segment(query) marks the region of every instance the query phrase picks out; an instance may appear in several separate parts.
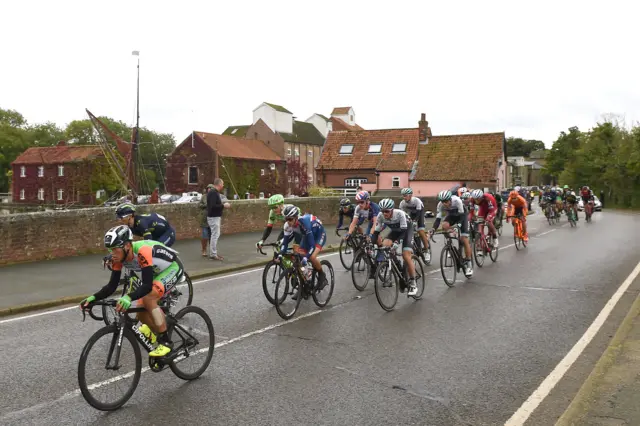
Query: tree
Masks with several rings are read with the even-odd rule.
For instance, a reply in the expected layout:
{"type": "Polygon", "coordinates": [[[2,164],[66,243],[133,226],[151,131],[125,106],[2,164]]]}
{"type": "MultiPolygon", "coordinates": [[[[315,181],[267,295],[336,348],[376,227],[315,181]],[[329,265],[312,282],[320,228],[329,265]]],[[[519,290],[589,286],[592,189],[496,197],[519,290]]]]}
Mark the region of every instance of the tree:
{"type": "Polygon", "coordinates": [[[290,158],[287,162],[287,175],[291,180],[290,185],[291,193],[299,196],[307,192],[309,185],[309,178],[307,172],[308,167],[306,162],[302,164],[299,159],[290,158]]]}
{"type": "Polygon", "coordinates": [[[527,140],[520,138],[508,137],[506,141],[507,149],[507,156],[518,156],[529,157],[532,152],[538,150],[544,150],[545,146],[543,142],[538,140],[527,140]]]}

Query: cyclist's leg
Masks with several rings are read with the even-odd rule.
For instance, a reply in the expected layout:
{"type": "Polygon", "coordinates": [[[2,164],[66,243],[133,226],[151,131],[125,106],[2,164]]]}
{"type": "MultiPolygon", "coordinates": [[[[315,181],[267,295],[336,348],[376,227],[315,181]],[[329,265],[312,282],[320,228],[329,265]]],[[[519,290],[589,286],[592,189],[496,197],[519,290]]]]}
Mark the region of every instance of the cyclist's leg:
{"type": "Polygon", "coordinates": [[[470,224],[469,224],[467,215],[462,214],[461,217],[461,223],[460,236],[463,242],[465,250],[465,256],[467,261],[470,261],[472,253],[469,238],[470,228],[470,224]]]}
{"type": "Polygon", "coordinates": [[[170,228],[157,240],[170,248],[175,242],[176,235],[175,234],[175,230],[172,228],[170,228]]]}
{"type": "Polygon", "coordinates": [[[408,273],[411,279],[415,278],[416,274],[415,270],[415,266],[412,260],[413,251],[413,247],[412,243],[413,239],[413,231],[412,226],[410,223],[407,230],[402,233],[402,254],[404,262],[407,267],[408,273]]]}
{"type": "Polygon", "coordinates": [[[310,260],[313,266],[316,271],[322,273],[322,267],[318,258],[319,253],[321,252],[324,245],[326,241],[326,233],[323,228],[318,228],[313,232],[315,241],[315,249],[311,256],[310,255],[310,260]]]}

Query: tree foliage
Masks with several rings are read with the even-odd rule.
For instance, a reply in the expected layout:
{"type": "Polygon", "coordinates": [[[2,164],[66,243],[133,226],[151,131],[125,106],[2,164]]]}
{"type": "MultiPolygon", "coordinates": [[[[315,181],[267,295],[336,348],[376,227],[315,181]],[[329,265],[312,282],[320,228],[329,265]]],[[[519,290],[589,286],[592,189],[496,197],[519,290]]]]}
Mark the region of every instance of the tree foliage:
{"type": "Polygon", "coordinates": [[[590,186],[597,195],[602,190],[608,203],[622,207],[640,207],[640,127],[636,125],[629,129],[613,117],[608,117],[588,131],[581,131],[576,127],[569,128],[567,133],[562,131],[547,154],[545,171],[554,177],[555,181],[561,185],[567,184],[574,188],[584,185],[590,186]]]}
{"type": "Polygon", "coordinates": [[[543,142],[538,140],[528,140],[520,138],[508,137],[506,141],[507,149],[507,156],[518,156],[529,157],[532,152],[538,150],[544,150],[545,146],[543,142]]]}

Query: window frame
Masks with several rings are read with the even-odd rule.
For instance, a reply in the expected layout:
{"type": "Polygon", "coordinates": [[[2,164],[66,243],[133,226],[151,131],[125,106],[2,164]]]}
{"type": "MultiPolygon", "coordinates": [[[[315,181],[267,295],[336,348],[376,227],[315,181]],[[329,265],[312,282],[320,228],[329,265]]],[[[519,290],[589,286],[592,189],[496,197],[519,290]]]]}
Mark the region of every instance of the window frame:
{"type": "Polygon", "coordinates": [[[369,145],[367,154],[381,154],[382,148],[382,143],[373,143],[369,145]],[[371,151],[372,147],[379,147],[377,151],[371,151]]]}
{"type": "Polygon", "coordinates": [[[406,153],[407,151],[407,143],[405,142],[398,142],[393,144],[391,152],[394,153],[406,153]],[[397,145],[402,145],[404,149],[400,150],[396,150],[396,146],[399,146],[397,145]]]}
{"type": "Polygon", "coordinates": [[[198,166],[188,166],[187,172],[188,184],[189,185],[198,185],[198,175],[199,169],[198,171],[198,166]],[[191,170],[194,169],[195,169],[195,178],[196,182],[192,182],[191,179],[192,175],[191,174],[191,170]]]}
{"type": "Polygon", "coordinates": [[[339,155],[352,155],[353,153],[354,148],[354,144],[342,144],[340,147],[339,151],[339,155]],[[343,148],[344,148],[346,147],[350,148],[348,152],[343,152],[343,148]]]}

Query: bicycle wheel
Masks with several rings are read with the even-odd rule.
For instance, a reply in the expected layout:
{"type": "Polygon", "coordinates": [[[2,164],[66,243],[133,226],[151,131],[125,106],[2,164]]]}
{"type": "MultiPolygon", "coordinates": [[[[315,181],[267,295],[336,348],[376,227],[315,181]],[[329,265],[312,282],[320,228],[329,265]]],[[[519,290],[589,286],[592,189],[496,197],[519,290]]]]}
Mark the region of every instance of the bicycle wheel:
{"type": "Polygon", "coordinates": [[[275,305],[275,290],[277,282],[280,277],[284,272],[281,264],[271,260],[265,266],[262,276],[262,285],[264,294],[267,300],[273,305],[275,305]]]}
{"type": "Polygon", "coordinates": [[[276,285],[275,294],[275,306],[278,313],[283,319],[288,320],[294,316],[300,304],[302,297],[302,285],[298,281],[297,273],[292,274],[291,277],[286,273],[280,276],[276,285]]]}
{"type": "Polygon", "coordinates": [[[441,250],[440,263],[440,267],[443,279],[445,283],[448,287],[453,287],[456,279],[457,271],[457,266],[455,256],[451,247],[446,246],[441,250]],[[446,273],[447,268],[452,270],[452,278],[447,278],[446,273]]]}
{"type": "MultiPolygon", "coordinates": [[[[119,338],[120,327],[113,325],[104,327],[93,334],[83,348],[78,365],[78,381],[81,392],[86,401],[93,407],[99,410],[106,411],[116,410],[125,404],[133,394],[139,382],[142,366],[140,348],[131,330],[127,328],[123,329],[124,336],[120,350],[117,369],[112,368],[108,370],[105,368],[106,364],[104,358],[99,364],[101,368],[113,374],[112,378],[99,380],[87,379],[87,362],[94,346],[105,335],[110,341],[106,349],[102,351],[110,364],[114,364],[119,338]],[[105,401],[98,399],[97,394],[109,385],[116,384],[117,390],[121,389],[121,382],[132,377],[133,379],[127,390],[117,399],[110,401],[105,401]],[[123,368],[124,354],[129,351],[124,351],[125,341],[131,345],[133,352],[135,365],[132,372],[130,367],[123,368]]],[[[113,395],[114,391],[106,393],[113,395]]]]}
{"type": "MultiPolygon", "coordinates": [[[[312,297],[316,305],[321,308],[326,306],[331,298],[334,289],[335,281],[334,271],[331,263],[327,260],[322,260],[320,263],[329,283],[322,290],[318,291],[314,290],[312,293],[312,297]]],[[[314,280],[317,288],[318,282],[318,275],[314,270],[314,280]]]]}
{"type": "Polygon", "coordinates": [[[348,242],[343,239],[340,243],[339,248],[339,252],[340,260],[344,268],[348,271],[351,269],[354,259],[354,250],[352,246],[353,242],[348,242]]]}
{"type": "Polygon", "coordinates": [[[211,320],[207,313],[201,308],[196,306],[187,306],[180,310],[175,316],[176,324],[173,325],[169,335],[175,346],[179,337],[182,342],[175,350],[183,352],[177,358],[170,362],[169,366],[172,372],[179,378],[185,380],[193,380],[197,378],[206,371],[211,361],[214,352],[215,342],[215,331],[211,320]],[[195,367],[192,372],[186,371],[185,367],[189,364],[196,359],[195,367]],[[202,362],[198,363],[197,359],[202,359],[202,362]]]}
{"type": "Polygon", "coordinates": [[[357,252],[352,265],[351,272],[352,282],[355,288],[359,291],[363,291],[367,286],[370,279],[372,266],[369,257],[363,250],[357,252]]]}
{"type": "Polygon", "coordinates": [[[182,281],[178,282],[167,297],[167,301],[170,305],[170,312],[178,312],[185,307],[191,305],[193,300],[193,284],[187,273],[185,271],[182,281]]]}
{"type": "Polygon", "coordinates": [[[478,267],[482,267],[484,265],[485,255],[484,246],[485,238],[478,234],[475,239],[473,243],[473,255],[475,262],[478,267]]]}
{"type": "Polygon", "coordinates": [[[494,246],[491,246],[491,251],[489,252],[489,256],[493,263],[497,262],[499,252],[499,248],[494,246]]]}
{"type": "Polygon", "coordinates": [[[399,291],[398,278],[392,269],[389,268],[389,262],[379,263],[375,276],[375,283],[374,285],[376,297],[381,307],[386,311],[390,311],[394,309],[398,299],[399,291]],[[383,300],[385,294],[389,295],[389,300],[383,300]]]}
{"type": "Polygon", "coordinates": [[[417,287],[417,291],[416,295],[412,296],[415,300],[419,300],[422,298],[426,285],[426,279],[423,268],[422,263],[417,256],[413,255],[412,260],[414,264],[416,275],[415,283],[417,287]]]}

